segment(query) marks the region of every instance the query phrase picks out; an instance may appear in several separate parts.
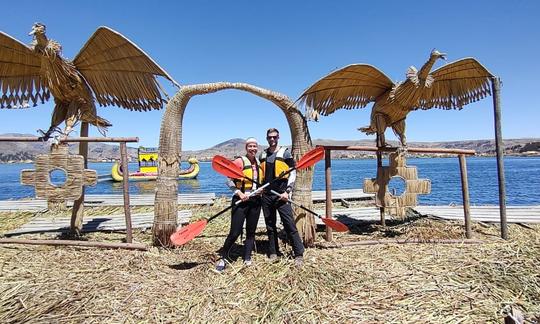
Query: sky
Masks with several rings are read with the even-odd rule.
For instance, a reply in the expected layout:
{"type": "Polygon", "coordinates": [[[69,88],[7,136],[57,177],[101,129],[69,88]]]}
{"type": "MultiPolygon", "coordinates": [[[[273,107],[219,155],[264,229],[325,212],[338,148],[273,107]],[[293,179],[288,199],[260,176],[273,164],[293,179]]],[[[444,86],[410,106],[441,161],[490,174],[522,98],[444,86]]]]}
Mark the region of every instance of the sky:
{"type": "MultiPolygon", "coordinates": [[[[540,1],[483,1],[189,1],[31,1],[6,1],[0,25],[0,30],[26,44],[31,43],[30,28],[35,21],[47,25],[47,36],[63,44],[63,57],[73,59],[98,26],[107,26],[121,33],[145,51],[181,85],[198,84],[223,81],[244,82],[284,94],[295,101],[305,89],[332,71],[353,63],[366,63],[377,67],[394,81],[403,81],[408,67],[413,65],[419,68],[427,61],[432,48],[448,54],[448,63],[465,57],[474,57],[493,74],[501,77],[502,121],[504,138],[540,137],[539,57],[540,53],[540,1]]],[[[292,143],[284,113],[271,103],[254,95],[236,90],[227,90],[192,98],[187,107],[183,122],[183,150],[204,149],[229,139],[255,137],[264,142],[266,128],[274,127],[280,129],[282,145],[292,143]]],[[[407,141],[444,141],[494,138],[492,96],[457,111],[430,110],[411,112],[407,118],[407,141]]],[[[141,146],[157,146],[163,110],[148,112],[133,112],[116,107],[98,107],[98,114],[112,122],[107,136],[139,136],[141,146]]],[[[371,104],[362,109],[340,110],[315,122],[308,122],[312,139],[357,140],[375,138],[359,132],[357,128],[369,124],[371,104]]],[[[0,133],[20,133],[37,134],[37,129],[48,129],[53,106],[52,100],[45,104],[22,110],[1,109],[0,133]]],[[[177,91],[168,80],[159,79],[170,97],[177,91]]],[[[95,128],[91,127],[90,136],[100,136],[95,128]]],[[[395,139],[391,131],[387,130],[387,139],[395,139]]],[[[439,60],[435,68],[445,63],[439,60]]]]}

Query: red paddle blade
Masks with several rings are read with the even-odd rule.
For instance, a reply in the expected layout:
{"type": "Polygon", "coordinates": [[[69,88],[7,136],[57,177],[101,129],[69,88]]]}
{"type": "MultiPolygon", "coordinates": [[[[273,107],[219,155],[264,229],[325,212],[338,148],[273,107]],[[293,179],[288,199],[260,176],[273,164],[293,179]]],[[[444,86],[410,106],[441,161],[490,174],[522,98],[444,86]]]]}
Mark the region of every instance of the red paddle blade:
{"type": "Polygon", "coordinates": [[[321,218],[321,219],[325,225],[326,225],[334,230],[338,232],[345,232],[349,230],[348,227],[344,224],[336,220],[330,218],[322,217],[321,218]]]}
{"type": "Polygon", "coordinates": [[[216,155],[212,160],[212,168],[217,172],[231,178],[239,179],[244,177],[243,173],[234,162],[222,156],[216,155]]]}
{"type": "Polygon", "coordinates": [[[325,151],[323,147],[318,147],[308,152],[300,159],[296,165],[296,168],[299,169],[306,168],[312,166],[319,161],[324,157],[325,151]]]}
{"type": "Polygon", "coordinates": [[[207,219],[203,219],[188,225],[173,233],[170,237],[172,243],[177,246],[182,245],[190,241],[198,235],[203,231],[207,224],[207,219]]]}

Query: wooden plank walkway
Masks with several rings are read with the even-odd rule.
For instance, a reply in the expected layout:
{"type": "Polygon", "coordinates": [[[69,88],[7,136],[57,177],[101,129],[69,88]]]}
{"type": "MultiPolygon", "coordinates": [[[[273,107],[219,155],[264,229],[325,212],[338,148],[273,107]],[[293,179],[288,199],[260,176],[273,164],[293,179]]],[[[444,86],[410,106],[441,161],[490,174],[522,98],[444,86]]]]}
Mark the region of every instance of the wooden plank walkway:
{"type": "MultiPolygon", "coordinates": [[[[0,201],[0,211],[43,211],[47,209],[47,204],[46,200],[40,199],[25,199],[23,200],[6,200],[0,201]]],[[[123,206],[123,195],[113,194],[115,195],[85,195],[85,206],[95,207],[104,206],[123,206]]],[[[178,205],[212,205],[216,197],[215,193],[203,193],[199,194],[179,194],[178,199],[178,205]]],[[[153,194],[132,194],[130,197],[130,206],[153,206],[155,197],[153,194]]],[[[72,206],[74,202],[68,202],[68,206],[72,206]]]]}
{"type": "MultiPolygon", "coordinates": [[[[540,206],[536,205],[537,206],[507,206],[506,212],[508,223],[531,223],[540,224],[540,206]]],[[[418,206],[414,209],[423,215],[430,215],[441,218],[451,220],[464,220],[463,207],[461,206],[418,206]]],[[[499,223],[500,221],[499,206],[471,206],[470,208],[471,220],[476,221],[490,223],[499,223]]]]}
{"type": "MultiPolygon", "coordinates": [[[[368,221],[376,221],[380,220],[379,208],[375,207],[357,207],[359,208],[337,209],[333,209],[332,213],[334,217],[346,224],[359,220],[368,221]]],[[[534,206],[507,206],[507,223],[523,223],[540,224],[540,205],[534,206]]],[[[438,218],[450,220],[464,221],[463,206],[418,206],[413,209],[424,215],[430,215],[438,218]]],[[[491,223],[500,223],[499,206],[471,206],[470,209],[472,221],[491,223]]],[[[324,215],[325,210],[316,210],[320,215],[324,215]]],[[[322,224],[321,220],[316,218],[317,224],[322,224]]],[[[389,216],[386,216],[387,219],[393,219],[389,216]]]]}
{"type": "MultiPolygon", "coordinates": [[[[374,198],[374,194],[364,193],[362,189],[342,189],[340,190],[332,190],[332,201],[347,200],[368,200],[374,198]]],[[[326,201],[326,191],[312,191],[312,200],[315,202],[322,202],[326,201]]]]}
{"type": "MultiPolygon", "coordinates": [[[[17,229],[3,234],[7,236],[32,233],[57,232],[65,232],[69,231],[70,223],[70,218],[57,218],[53,219],[49,218],[38,217],[33,219],[28,223],[17,229]]],[[[88,217],[83,220],[82,232],[105,231],[125,230],[125,216],[121,214],[119,215],[112,215],[88,217]]],[[[131,215],[133,228],[147,229],[152,227],[154,218],[154,213],[142,213],[131,215]]],[[[178,224],[188,224],[193,213],[189,210],[183,210],[178,212],[178,224]]]]}
{"type": "MultiPolygon", "coordinates": [[[[5,211],[44,211],[48,208],[46,201],[42,199],[24,199],[22,200],[6,200],[0,201],[0,212],[5,211]]],[[[93,207],[108,206],[123,206],[123,195],[117,194],[89,194],[85,196],[85,206],[93,207]]],[[[197,193],[195,194],[178,194],[178,205],[212,205],[216,197],[216,193],[197,193]]],[[[347,200],[356,200],[371,199],[375,196],[372,194],[366,194],[360,189],[347,189],[343,190],[336,190],[332,191],[332,201],[347,200]]],[[[155,197],[154,194],[130,194],[130,206],[153,206],[155,197]]],[[[325,191],[313,191],[313,202],[325,201],[325,191]]],[[[72,206],[73,202],[68,202],[68,206],[72,206]]]]}

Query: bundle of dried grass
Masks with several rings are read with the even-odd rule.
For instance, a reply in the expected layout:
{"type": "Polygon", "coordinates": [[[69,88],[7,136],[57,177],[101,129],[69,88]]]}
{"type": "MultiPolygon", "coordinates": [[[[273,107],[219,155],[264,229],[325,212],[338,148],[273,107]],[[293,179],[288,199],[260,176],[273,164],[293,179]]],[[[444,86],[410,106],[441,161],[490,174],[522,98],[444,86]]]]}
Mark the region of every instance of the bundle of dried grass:
{"type": "MultiPolygon", "coordinates": [[[[24,246],[0,246],[0,322],[31,322],[209,322],[327,322],[332,323],[355,322],[500,322],[509,306],[520,309],[530,321],[537,320],[540,313],[540,274],[540,226],[510,226],[510,242],[499,240],[497,226],[473,226],[475,237],[483,239],[484,244],[468,245],[456,244],[382,245],[333,249],[307,249],[304,267],[298,269],[288,257],[290,247],[282,245],[285,256],[275,263],[269,262],[265,254],[266,237],[263,230],[257,234],[257,250],[252,267],[244,267],[241,258],[241,247],[236,245],[231,254],[233,261],[222,274],[212,271],[216,256],[215,252],[222,244],[228,229],[228,218],[224,216],[209,224],[203,236],[178,249],[151,248],[148,252],[24,246]]],[[[373,224],[358,224],[348,234],[335,234],[336,241],[341,242],[387,238],[463,238],[461,224],[416,217],[392,223],[384,230],[373,224]]],[[[120,233],[96,233],[86,236],[93,240],[120,240],[124,235],[120,233]]],[[[226,205],[225,201],[216,206],[195,211],[193,215],[208,216],[226,205]]],[[[134,241],[151,242],[150,232],[135,232],[134,241]]]]}

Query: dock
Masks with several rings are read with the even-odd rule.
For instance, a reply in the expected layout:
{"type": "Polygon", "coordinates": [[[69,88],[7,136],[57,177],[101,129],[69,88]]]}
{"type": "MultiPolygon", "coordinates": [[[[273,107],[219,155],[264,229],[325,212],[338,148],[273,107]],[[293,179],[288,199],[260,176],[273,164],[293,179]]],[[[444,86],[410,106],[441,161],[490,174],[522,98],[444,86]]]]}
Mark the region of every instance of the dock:
{"type": "MultiPolygon", "coordinates": [[[[332,212],[332,216],[346,224],[358,221],[380,221],[379,207],[357,207],[359,208],[335,209],[332,212]]],[[[534,205],[532,206],[507,206],[507,223],[517,223],[540,224],[540,205],[534,205]]],[[[417,206],[412,209],[420,214],[445,220],[464,221],[463,206],[417,206]]],[[[499,205],[491,206],[470,206],[470,212],[472,221],[486,223],[500,223],[499,205]]],[[[324,215],[325,210],[316,210],[320,215],[324,215]]],[[[317,224],[322,224],[321,220],[316,218],[317,224]]],[[[387,218],[392,218],[388,215],[387,218]]]]}
{"type": "MultiPolygon", "coordinates": [[[[4,200],[0,201],[0,212],[25,211],[41,212],[47,210],[47,202],[43,199],[22,199],[20,200],[4,200]]],[[[100,207],[123,206],[123,195],[119,194],[87,194],[85,197],[85,206],[92,207],[100,207]]],[[[184,194],[180,193],[178,196],[178,205],[213,205],[216,198],[216,193],[200,193],[184,194]]],[[[372,199],[374,195],[365,193],[360,189],[347,189],[343,190],[336,190],[332,191],[332,201],[342,201],[372,199]]],[[[130,194],[130,206],[154,206],[155,194],[130,194]]],[[[325,191],[313,191],[313,201],[318,202],[325,201],[325,191]]],[[[73,205],[73,202],[68,202],[68,207],[73,205]]]]}
{"type": "MultiPolygon", "coordinates": [[[[33,211],[38,212],[47,210],[47,202],[43,199],[23,199],[19,200],[6,200],[0,201],[0,212],[21,211],[33,211]]],[[[87,194],[85,197],[85,206],[92,207],[100,207],[123,206],[123,195],[119,194],[103,195],[97,195],[87,194]]],[[[214,201],[216,197],[215,193],[200,193],[196,194],[178,194],[178,205],[213,205],[214,201]]],[[[130,194],[130,206],[153,206],[155,198],[154,194],[130,194]]],[[[67,206],[69,207],[73,206],[73,202],[68,201],[67,206]]]]}
{"type": "MultiPolygon", "coordinates": [[[[66,217],[53,219],[38,217],[33,219],[28,223],[17,229],[3,234],[6,236],[10,236],[22,234],[42,233],[53,232],[69,232],[70,228],[70,218],[66,217]]],[[[120,231],[126,229],[126,223],[124,214],[111,215],[88,217],[83,219],[82,232],[109,231],[120,231]]],[[[148,213],[131,214],[132,224],[132,228],[143,229],[149,229],[153,226],[154,215],[153,211],[148,213]]],[[[192,213],[188,210],[178,211],[177,222],[182,225],[189,223],[192,213]]]]}

